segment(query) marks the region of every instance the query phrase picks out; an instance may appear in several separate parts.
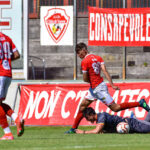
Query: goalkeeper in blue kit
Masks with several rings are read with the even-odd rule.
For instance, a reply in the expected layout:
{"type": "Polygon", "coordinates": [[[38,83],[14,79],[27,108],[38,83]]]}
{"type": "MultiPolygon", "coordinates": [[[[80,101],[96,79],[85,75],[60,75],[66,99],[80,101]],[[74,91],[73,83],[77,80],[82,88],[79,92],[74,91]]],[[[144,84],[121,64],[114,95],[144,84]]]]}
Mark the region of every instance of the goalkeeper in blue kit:
{"type": "MultiPolygon", "coordinates": [[[[142,120],[139,120],[135,118],[123,118],[116,115],[111,115],[105,112],[101,113],[96,113],[94,109],[90,107],[88,107],[83,111],[83,115],[86,119],[86,120],[91,122],[92,123],[96,122],[97,123],[96,128],[88,131],[77,129],[76,128],[76,133],[79,134],[92,134],[105,133],[115,133],[117,132],[116,127],[120,122],[124,122],[128,123],[130,128],[129,133],[149,133],[150,131],[150,122],[142,120]]],[[[150,115],[148,114],[149,116],[147,117],[150,117],[150,115]]],[[[148,121],[148,118],[147,119],[148,121]]]]}

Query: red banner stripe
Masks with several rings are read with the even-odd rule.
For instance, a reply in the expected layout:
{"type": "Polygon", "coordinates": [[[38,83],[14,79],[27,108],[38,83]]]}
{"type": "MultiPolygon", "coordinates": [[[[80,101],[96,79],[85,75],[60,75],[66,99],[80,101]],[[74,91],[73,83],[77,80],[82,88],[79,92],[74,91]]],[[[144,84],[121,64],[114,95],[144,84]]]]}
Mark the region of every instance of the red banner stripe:
{"type": "Polygon", "coordinates": [[[0,5],[10,5],[10,1],[0,1],[0,5]]]}
{"type": "Polygon", "coordinates": [[[9,26],[10,25],[9,22],[0,22],[0,26],[9,26]]]}

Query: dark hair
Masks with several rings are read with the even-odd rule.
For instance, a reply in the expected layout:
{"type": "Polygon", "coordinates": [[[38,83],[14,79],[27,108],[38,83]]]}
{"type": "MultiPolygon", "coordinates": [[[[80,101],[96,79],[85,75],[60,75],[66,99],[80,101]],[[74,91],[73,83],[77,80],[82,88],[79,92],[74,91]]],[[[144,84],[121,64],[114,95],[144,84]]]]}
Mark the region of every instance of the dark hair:
{"type": "Polygon", "coordinates": [[[83,49],[87,50],[87,45],[86,44],[81,42],[82,43],[78,43],[76,46],[76,53],[79,53],[77,52],[83,49]]]}
{"type": "Polygon", "coordinates": [[[83,111],[83,115],[87,120],[87,116],[95,115],[96,114],[95,110],[91,107],[87,107],[89,108],[85,108],[83,111]]]}

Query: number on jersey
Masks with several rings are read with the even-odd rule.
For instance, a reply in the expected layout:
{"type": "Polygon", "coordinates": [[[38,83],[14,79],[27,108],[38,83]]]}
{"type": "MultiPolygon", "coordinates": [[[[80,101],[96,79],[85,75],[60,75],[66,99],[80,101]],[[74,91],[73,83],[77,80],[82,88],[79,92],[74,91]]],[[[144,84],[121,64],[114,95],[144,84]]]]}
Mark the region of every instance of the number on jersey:
{"type": "Polygon", "coordinates": [[[92,62],[93,71],[94,69],[95,74],[100,74],[100,62],[95,62],[93,64],[92,62]]]}

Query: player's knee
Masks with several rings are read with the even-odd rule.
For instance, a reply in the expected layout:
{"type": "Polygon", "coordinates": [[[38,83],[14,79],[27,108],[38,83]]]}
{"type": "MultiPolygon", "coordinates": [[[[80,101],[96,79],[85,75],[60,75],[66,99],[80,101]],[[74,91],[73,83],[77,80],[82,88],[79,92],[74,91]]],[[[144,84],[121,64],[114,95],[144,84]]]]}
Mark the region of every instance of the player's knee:
{"type": "Polygon", "coordinates": [[[115,112],[121,111],[120,110],[120,109],[116,107],[117,108],[110,109],[115,112]]]}
{"type": "Polygon", "coordinates": [[[120,105],[116,104],[113,104],[108,107],[113,111],[116,112],[120,111],[120,105]]]}
{"type": "Polygon", "coordinates": [[[86,105],[86,103],[81,103],[80,107],[79,108],[80,111],[82,111],[89,106],[86,105]]]}
{"type": "Polygon", "coordinates": [[[80,111],[82,111],[87,107],[85,105],[81,105],[79,108],[80,111]]]}
{"type": "Polygon", "coordinates": [[[84,99],[80,105],[79,110],[82,111],[89,106],[89,103],[90,105],[92,101],[90,101],[86,99],[84,99]]]}

